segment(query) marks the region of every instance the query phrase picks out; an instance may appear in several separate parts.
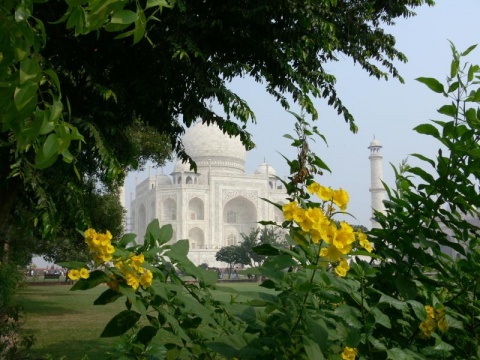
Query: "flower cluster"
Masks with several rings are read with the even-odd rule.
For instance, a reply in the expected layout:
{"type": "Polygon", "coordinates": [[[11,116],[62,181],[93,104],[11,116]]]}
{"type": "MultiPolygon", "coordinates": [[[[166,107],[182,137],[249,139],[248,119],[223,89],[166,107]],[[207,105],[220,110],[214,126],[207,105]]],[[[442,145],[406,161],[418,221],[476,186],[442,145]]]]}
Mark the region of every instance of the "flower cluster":
{"type": "Polygon", "coordinates": [[[355,360],[357,353],[357,349],[355,348],[345,347],[342,353],[341,354],[341,358],[344,360],[355,360]]]}
{"type": "Polygon", "coordinates": [[[111,261],[113,257],[113,253],[115,252],[115,248],[111,243],[112,237],[111,233],[107,229],[106,234],[98,233],[93,229],[89,228],[84,233],[85,237],[85,241],[88,245],[89,249],[94,255],[94,259],[95,263],[99,264],[111,261]]]}
{"type": "MultiPolygon", "coordinates": [[[[107,285],[113,290],[117,291],[119,282],[125,282],[136,291],[140,285],[144,289],[152,285],[153,274],[150,270],[146,270],[142,267],[145,261],[143,254],[138,254],[130,253],[126,260],[120,256],[114,256],[115,250],[115,246],[111,243],[112,235],[108,230],[104,233],[99,233],[90,228],[84,232],[86,244],[93,255],[94,262],[98,265],[102,264],[108,270],[113,262],[113,268],[110,274],[111,281],[107,281],[107,285]]],[[[72,269],[69,273],[69,278],[73,280],[77,280],[81,278],[86,279],[90,276],[86,268],[81,269],[72,269]]]]}
{"type": "Polygon", "coordinates": [[[316,244],[322,242],[324,246],[320,249],[320,256],[331,262],[339,262],[335,270],[339,276],[345,276],[350,267],[344,256],[348,254],[352,249],[353,244],[357,238],[360,245],[369,252],[372,252],[372,247],[365,234],[354,230],[349,224],[343,221],[339,228],[331,218],[334,210],[332,204],[335,204],[340,210],[345,211],[347,207],[349,198],[348,194],[344,189],[334,190],[314,182],[307,187],[310,193],[315,194],[327,204],[327,210],[317,207],[302,208],[296,201],[285,204],[282,209],[286,221],[294,221],[300,228],[304,235],[309,235],[312,242],[316,244]]]}
{"type": "Polygon", "coordinates": [[[443,306],[436,309],[429,305],[425,305],[425,309],[427,313],[426,320],[422,321],[419,327],[422,332],[421,336],[424,338],[428,338],[432,336],[432,334],[437,326],[440,331],[445,332],[448,330],[448,324],[445,317],[445,312],[443,306]]]}
{"type": "MultiPolygon", "coordinates": [[[[144,289],[152,285],[153,275],[150,270],[146,270],[142,267],[144,262],[144,255],[142,254],[136,255],[131,253],[129,257],[126,261],[120,259],[117,261],[115,261],[115,267],[120,270],[123,275],[125,279],[127,284],[136,290],[141,285],[144,289]]],[[[109,282],[109,286],[112,287],[109,282]]]]}
{"type": "Polygon", "coordinates": [[[71,280],[75,281],[81,278],[86,279],[90,277],[89,270],[86,268],[81,268],[80,270],[76,269],[73,269],[68,272],[68,276],[71,280]]]}

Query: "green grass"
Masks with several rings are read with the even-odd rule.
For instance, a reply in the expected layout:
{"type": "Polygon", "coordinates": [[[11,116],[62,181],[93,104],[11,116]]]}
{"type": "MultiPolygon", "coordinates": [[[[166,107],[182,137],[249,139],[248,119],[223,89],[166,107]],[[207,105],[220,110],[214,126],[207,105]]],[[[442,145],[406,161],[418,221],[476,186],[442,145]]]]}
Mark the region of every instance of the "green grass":
{"type": "MultiPolygon", "coordinates": [[[[58,360],[62,358],[70,360],[81,360],[86,354],[90,360],[105,359],[107,354],[119,338],[100,338],[100,334],[111,318],[124,309],[124,302],[120,300],[114,303],[103,306],[94,306],[93,302],[107,287],[102,286],[86,291],[69,291],[70,287],[65,285],[51,286],[30,285],[25,289],[20,291],[16,300],[24,309],[22,330],[25,335],[34,334],[36,339],[34,346],[24,353],[34,359],[43,359],[50,354],[54,360],[58,360]]],[[[260,287],[255,283],[239,283],[234,282],[219,284],[219,287],[229,287],[243,291],[271,291],[260,287]]],[[[228,292],[216,290],[213,295],[220,300],[229,301],[231,296],[228,292]]]]}
{"type": "Polygon", "coordinates": [[[56,360],[63,356],[69,360],[81,359],[86,355],[92,360],[103,359],[116,340],[112,338],[100,338],[101,332],[110,319],[124,308],[123,302],[115,303],[103,306],[94,306],[93,301],[107,288],[102,286],[86,291],[69,291],[70,286],[30,286],[19,292],[16,302],[24,308],[22,331],[25,335],[34,334],[36,341],[33,347],[27,352],[33,359],[40,359],[50,354],[56,360]]]}

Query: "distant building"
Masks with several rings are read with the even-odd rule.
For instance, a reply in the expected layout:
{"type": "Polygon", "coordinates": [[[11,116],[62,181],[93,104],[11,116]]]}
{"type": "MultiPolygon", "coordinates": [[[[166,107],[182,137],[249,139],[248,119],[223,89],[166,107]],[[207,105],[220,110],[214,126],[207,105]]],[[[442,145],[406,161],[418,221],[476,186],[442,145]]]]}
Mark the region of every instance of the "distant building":
{"type": "Polygon", "coordinates": [[[253,174],[245,174],[245,164],[246,150],[238,138],[232,138],[225,134],[215,125],[208,126],[199,122],[188,129],[183,138],[185,149],[197,164],[197,172],[192,171],[188,163],[177,162],[171,175],[157,174],[148,178],[136,185],[135,196],[130,205],[130,217],[131,231],[137,234],[142,240],[148,223],[157,218],[161,225],[172,224],[174,232],[172,242],[182,239],[189,239],[190,245],[189,258],[196,264],[206,263],[210,266],[223,266],[215,260],[215,255],[220,247],[238,244],[242,241],[241,233],[249,234],[253,229],[259,226],[258,221],[267,220],[279,222],[283,221],[282,211],[261,198],[265,198],[276,203],[285,203],[287,195],[282,183],[277,180],[275,170],[265,162],[259,165],[253,174]]]}
{"type": "Polygon", "coordinates": [[[371,207],[372,215],[371,219],[372,223],[372,228],[378,228],[379,224],[375,221],[372,214],[376,211],[385,212],[385,207],[383,202],[385,199],[385,189],[383,183],[383,172],[382,165],[383,157],[381,151],[382,146],[378,140],[374,138],[370,144],[369,148],[370,150],[370,156],[369,156],[371,167],[371,185],[370,189],[371,197],[371,207]]]}

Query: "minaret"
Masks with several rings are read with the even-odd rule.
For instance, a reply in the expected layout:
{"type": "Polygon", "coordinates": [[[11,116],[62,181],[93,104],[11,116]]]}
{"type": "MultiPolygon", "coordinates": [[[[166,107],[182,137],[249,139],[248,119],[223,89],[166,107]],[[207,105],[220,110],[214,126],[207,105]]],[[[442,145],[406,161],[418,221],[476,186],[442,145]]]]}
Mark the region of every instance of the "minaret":
{"type": "Polygon", "coordinates": [[[371,185],[370,190],[371,194],[372,222],[372,228],[376,228],[380,225],[375,221],[373,219],[373,211],[380,211],[384,213],[385,209],[383,201],[385,198],[385,190],[382,182],[383,180],[382,161],[383,157],[381,153],[381,146],[379,141],[374,137],[369,147],[370,151],[370,156],[369,156],[371,167],[371,185]]]}
{"type": "Polygon", "coordinates": [[[121,187],[120,185],[119,192],[119,198],[120,204],[125,211],[125,213],[122,218],[122,226],[125,232],[127,232],[127,214],[126,201],[125,196],[126,198],[125,191],[125,179],[124,182],[121,187]]]}

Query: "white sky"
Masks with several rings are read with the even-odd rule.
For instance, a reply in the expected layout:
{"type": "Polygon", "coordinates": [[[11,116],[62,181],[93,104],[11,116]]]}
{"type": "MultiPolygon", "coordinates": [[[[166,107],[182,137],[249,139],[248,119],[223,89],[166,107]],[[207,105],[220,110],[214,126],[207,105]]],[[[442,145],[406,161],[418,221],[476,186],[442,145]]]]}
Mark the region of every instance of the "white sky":
{"type": "MultiPolygon", "coordinates": [[[[460,52],[479,42],[479,26],[480,0],[437,0],[436,6],[418,8],[416,17],[398,21],[391,31],[397,40],[397,48],[405,54],[409,60],[406,64],[396,64],[405,81],[404,86],[396,80],[380,81],[370,77],[350,60],[345,59],[327,68],[337,77],[337,89],[340,97],[356,119],[359,130],[357,134],[352,134],[343,119],[320,98],[315,102],[321,118],[315,123],[327,138],[328,148],[320,139],[312,146],[333,172],[315,180],[321,183],[336,188],[342,187],[350,193],[350,204],[348,211],[357,219],[349,219],[351,223],[364,225],[370,228],[370,168],[368,147],[374,136],[381,141],[384,159],[383,170],[386,184],[393,185],[393,171],[389,163],[396,166],[411,153],[421,153],[431,157],[436,154],[439,145],[428,137],[419,135],[412,131],[414,127],[431,119],[439,119],[436,110],[450,101],[432,92],[424,85],[413,79],[420,77],[433,77],[443,82],[449,72],[451,59],[450,39],[460,52]]],[[[289,140],[282,137],[287,133],[293,133],[294,117],[288,113],[265,91],[263,86],[249,79],[240,79],[232,82],[232,88],[247,101],[256,115],[257,123],[248,126],[257,148],[247,153],[246,173],[251,174],[264,158],[273,166],[279,176],[288,175],[288,166],[279,153],[293,156],[295,150],[289,146],[289,140]]],[[[130,193],[134,192],[135,178],[142,182],[148,175],[148,169],[142,172],[129,174],[126,180],[126,198],[127,208],[130,201],[130,193]]],[[[480,64],[480,48],[473,51],[467,59],[475,64],[480,64]]],[[[170,164],[162,170],[169,175],[174,165],[170,164]]],[[[419,164],[410,157],[410,164],[419,164]]],[[[159,171],[153,168],[152,174],[159,171]]]]}

